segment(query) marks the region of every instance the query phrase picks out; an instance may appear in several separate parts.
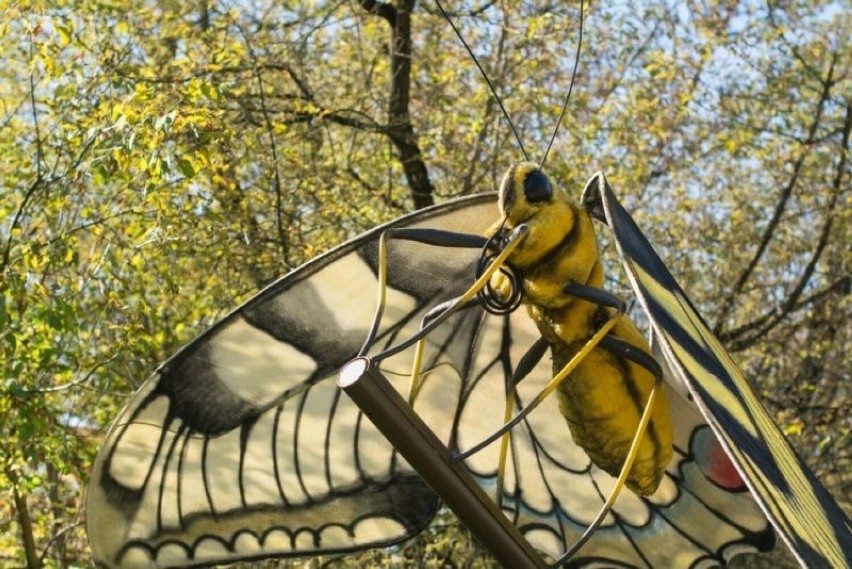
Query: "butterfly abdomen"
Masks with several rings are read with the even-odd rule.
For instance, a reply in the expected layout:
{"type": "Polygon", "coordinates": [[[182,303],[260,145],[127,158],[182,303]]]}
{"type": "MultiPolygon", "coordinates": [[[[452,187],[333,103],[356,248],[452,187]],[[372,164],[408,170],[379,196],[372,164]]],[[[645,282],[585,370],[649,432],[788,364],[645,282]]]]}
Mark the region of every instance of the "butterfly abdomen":
{"type": "MultiPolygon", "coordinates": [[[[525,223],[529,228],[528,236],[508,260],[523,273],[524,300],[527,310],[551,348],[554,374],[558,373],[614,313],[612,309],[565,292],[565,286],[573,283],[601,289],[603,285],[603,273],[591,218],[562,192],[552,190],[546,177],[535,164],[525,163],[514,166],[505,176],[500,193],[500,204],[507,230],[525,223]]],[[[655,379],[648,370],[599,344],[558,388],[560,408],[575,442],[584,449],[597,466],[614,476],[618,475],[629,450],[655,379]]],[[[637,493],[647,496],[655,491],[672,456],[672,428],[670,423],[668,397],[661,385],[650,422],[626,484],[637,493]]],[[[650,347],[629,317],[620,316],[610,334],[650,355],[650,347]]]]}
{"type": "MultiPolygon", "coordinates": [[[[655,377],[644,368],[598,345],[557,390],[561,412],[569,424],[574,441],[585,450],[595,464],[613,476],[618,476],[634,437],[655,377]]],[[[670,422],[667,393],[663,388],[657,396],[653,413],[638,454],[626,483],[629,488],[641,495],[650,495],[657,489],[672,455],[672,430],[670,422]]],[[[551,344],[554,374],[559,372],[586,342],[577,342],[571,345],[557,342],[551,344]]],[[[634,331],[640,342],[630,342],[648,352],[647,347],[632,322],[623,316],[616,325],[615,335],[621,339],[628,339],[634,331]]]]}

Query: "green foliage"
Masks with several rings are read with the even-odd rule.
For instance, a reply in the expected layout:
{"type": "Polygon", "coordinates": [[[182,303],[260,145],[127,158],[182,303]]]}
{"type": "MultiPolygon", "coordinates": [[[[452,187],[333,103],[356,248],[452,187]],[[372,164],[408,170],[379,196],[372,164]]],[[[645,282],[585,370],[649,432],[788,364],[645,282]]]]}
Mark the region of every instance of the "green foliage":
{"type": "MultiPolygon", "coordinates": [[[[0,564],[65,566],[89,563],[80,516],[81,492],[99,440],[128,395],[159,361],[260,287],[328,247],[414,207],[412,180],[398,155],[400,126],[388,118],[391,34],[387,22],[352,3],[256,2],[237,11],[233,3],[140,0],[89,2],[6,2],[0,30],[0,360],[0,564]]],[[[567,192],[578,193],[591,172],[602,168],[729,347],[806,460],[850,508],[849,415],[844,411],[849,349],[849,136],[852,120],[849,13],[839,3],[800,1],[777,6],[754,3],[595,3],[588,17],[581,69],[569,111],[549,160],[549,170],[567,192]]],[[[494,189],[505,167],[521,157],[496,104],[446,23],[427,2],[414,9],[408,117],[436,199],[494,189]]],[[[568,85],[578,26],[578,6],[556,3],[543,7],[508,0],[471,14],[461,7],[456,19],[504,100],[533,160],[541,156],[568,85]]],[[[490,563],[449,517],[422,539],[389,552],[369,554],[355,562],[477,567],[490,563]]]]}

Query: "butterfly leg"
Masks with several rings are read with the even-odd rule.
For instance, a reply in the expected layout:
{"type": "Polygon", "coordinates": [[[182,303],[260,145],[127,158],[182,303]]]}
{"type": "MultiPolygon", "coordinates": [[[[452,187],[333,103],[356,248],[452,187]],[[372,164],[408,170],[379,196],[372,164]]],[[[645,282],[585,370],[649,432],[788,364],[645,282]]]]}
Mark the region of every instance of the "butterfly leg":
{"type": "Polygon", "coordinates": [[[500,438],[501,442],[497,483],[497,501],[501,497],[511,429],[516,425],[551,394],[582,362],[600,343],[609,333],[626,310],[625,302],[615,295],[594,287],[577,283],[570,283],[563,288],[564,293],[605,306],[616,309],[610,319],[601,326],[580,351],[576,354],[533,400],[512,417],[517,384],[536,366],[547,350],[549,342],[543,338],[537,341],[522,358],[513,376],[511,385],[507,386],[506,402],[503,426],[479,443],[459,455],[459,459],[467,458],[500,438]]]}
{"type": "MultiPolygon", "coordinates": [[[[377,307],[370,330],[357,357],[362,357],[366,355],[375,340],[384,311],[386,293],[388,254],[388,240],[393,239],[404,239],[442,247],[485,247],[489,243],[486,238],[476,235],[421,228],[400,228],[386,230],[382,235],[379,242],[378,295],[377,307]]],[[[373,357],[375,362],[403,351],[426,336],[432,330],[446,320],[451,314],[474,298],[479,291],[484,288],[494,273],[504,264],[506,259],[524,239],[528,232],[527,226],[519,226],[512,231],[504,248],[489,267],[482,273],[465,293],[458,297],[455,304],[436,317],[417,334],[407,340],[385,350],[373,357]]]]}
{"type": "MultiPolygon", "coordinates": [[[[432,330],[431,323],[438,319],[443,319],[449,311],[455,312],[479,305],[478,301],[471,299],[464,303],[461,295],[438,304],[428,311],[421,320],[420,331],[427,329],[432,330]]],[[[408,403],[413,406],[416,397],[422,383],[422,365],[424,346],[422,338],[417,344],[415,349],[407,399],[408,403]]]]}
{"type": "Polygon", "coordinates": [[[378,291],[377,306],[372,323],[364,343],[358,353],[358,357],[365,356],[375,340],[384,311],[386,299],[386,290],[388,266],[388,244],[391,239],[408,240],[443,247],[481,248],[486,245],[487,239],[479,235],[452,232],[425,228],[397,228],[389,229],[382,233],[379,241],[378,262],[378,291]]]}
{"type": "MultiPolygon", "coordinates": [[[[500,428],[478,443],[459,455],[459,459],[464,459],[479,451],[507,433],[547,398],[606,337],[626,310],[624,302],[617,296],[597,288],[572,282],[564,288],[567,293],[579,298],[614,308],[615,312],[595,333],[582,348],[550,381],[531,401],[500,428]]],[[[550,344],[547,339],[541,338],[535,342],[519,362],[507,391],[513,395],[517,386],[534,368],[546,352],[550,344]]]]}
{"type": "Polygon", "coordinates": [[[630,361],[646,369],[654,377],[654,383],[649,393],[637,428],[615,484],[609,495],[595,518],[582,535],[557,561],[557,565],[573,556],[599,527],[605,517],[609,513],[626,481],[635,462],[642,441],[652,417],[655,402],[660,391],[663,378],[662,369],[653,357],[638,347],[616,336],[606,325],[613,325],[624,314],[626,307],[622,299],[604,290],[576,283],[571,283],[562,290],[567,294],[614,310],[607,322],[565,366],[556,377],[567,376],[575,368],[571,365],[587,348],[591,349],[599,345],[618,358],[630,361]],[[598,339],[598,333],[606,328],[608,332],[598,339]]]}
{"type": "Polygon", "coordinates": [[[509,432],[516,425],[553,392],[560,385],[567,380],[572,372],[598,347],[605,348],[617,357],[630,361],[648,370],[654,378],[654,386],[649,395],[629,450],[614,487],[597,516],[583,534],[562,557],[563,561],[569,559],[591,536],[611,509],[630,472],[647,428],[662,380],[661,368],[653,358],[642,350],[614,335],[613,329],[626,310],[626,305],[621,298],[598,288],[577,283],[570,283],[563,288],[565,293],[582,300],[613,309],[607,319],[586,342],[584,346],[574,355],[533,399],[512,417],[509,403],[515,401],[515,391],[520,382],[535,368],[550,346],[550,342],[542,337],[533,345],[521,359],[514,372],[507,390],[507,414],[503,427],[456,458],[463,459],[486,447],[498,438],[502,438],[497,485],[500,489],[508,452],[509,432]]]}
{"type": "MultiPolygon", "coordinates": [[[[489,266],[480,274],[472,286],[462,295],[433,307],[422,319],[420,331],[408,339],[385,350],[373,357],[374,362],[378,362],[408,348],[416,343],[408,397],[412,404],[420,385],[420,370],[424,345],[423,340],[429,332],[446,320],[454,312],[474,304],[477,293],[487,285],[493,273],[500,269],[509,255],[524,239],[528,229],[524,226],[516,229],[508,238],[504,247],[489,266]]],[[[392,239],[403,239],[441,247],[484,248],[489,247],[489,239],[482,236],[424,228],[387,229],[379,240],[378,273],[378,301],[371,328],[358,356],[366,355],[376,338],[384,310],[385,302],[388,265],[388,242],[392,239]]]]}

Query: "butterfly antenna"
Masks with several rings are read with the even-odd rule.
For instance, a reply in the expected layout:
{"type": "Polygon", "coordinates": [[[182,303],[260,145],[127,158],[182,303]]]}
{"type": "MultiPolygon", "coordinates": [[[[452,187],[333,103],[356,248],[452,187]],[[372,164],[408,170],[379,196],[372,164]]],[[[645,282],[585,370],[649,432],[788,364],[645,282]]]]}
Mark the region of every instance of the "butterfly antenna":
{"type": "Polygon", "coordinates": [[[580,1],[579,35],[574,64],[568,91],[563,105],[552,135],[549,143],[539,165],[539,168],[543,167],[560,127],[567,110],[570,100],[578,69],[583,38],[584,22],[584,0],[580,1]]]}
{"type": "MultiPolygon", "coordinates": [[[[490,89],[507,121],[518,143],[525,160],[529,160],[528,156],[522,141],[505,107],[501,98],[497,93],[495,88],[490,80],[488,76],[470,47],[463,37],[461,33],[441,4],[439,0],[435,0],[435,3],[442,15],[452,28],[456,35],[463,45],[490,89]]],[[[575,64],[575,73],[576,71],[576,62],[575,64]]]]}

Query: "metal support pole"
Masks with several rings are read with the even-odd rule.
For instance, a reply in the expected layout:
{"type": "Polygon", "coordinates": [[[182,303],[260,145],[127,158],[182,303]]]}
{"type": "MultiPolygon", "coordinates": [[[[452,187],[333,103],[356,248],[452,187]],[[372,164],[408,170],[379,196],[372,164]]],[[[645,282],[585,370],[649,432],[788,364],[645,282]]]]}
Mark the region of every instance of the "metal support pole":
{"type": "Polygon", "coordinates": [[[436,493],[505,568],[543,568],[547,566],[541,557],[524,538],[519,531],[497,508],[495,504],[475,482],[462,464],[454,461],[446,448],[432,431],[409,406],[368,358],[355,358],[340,370],[338,384],[436,493]]]}

